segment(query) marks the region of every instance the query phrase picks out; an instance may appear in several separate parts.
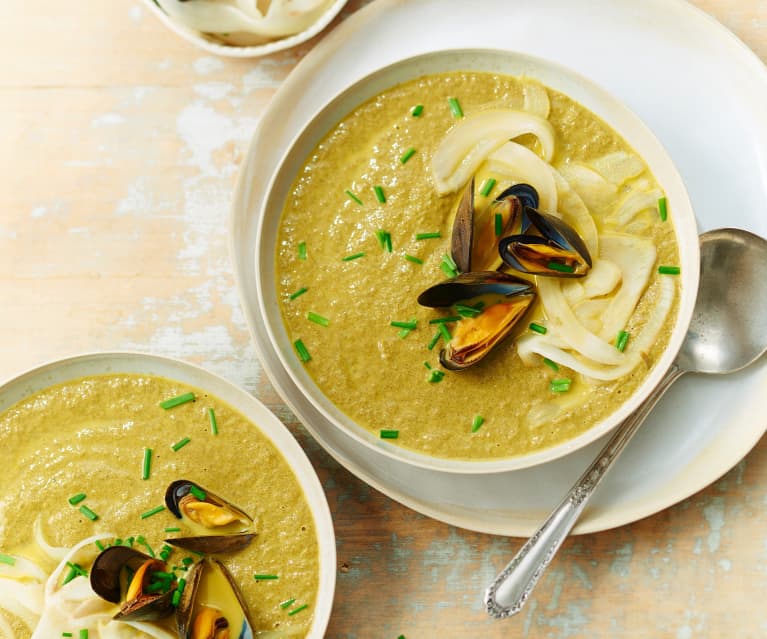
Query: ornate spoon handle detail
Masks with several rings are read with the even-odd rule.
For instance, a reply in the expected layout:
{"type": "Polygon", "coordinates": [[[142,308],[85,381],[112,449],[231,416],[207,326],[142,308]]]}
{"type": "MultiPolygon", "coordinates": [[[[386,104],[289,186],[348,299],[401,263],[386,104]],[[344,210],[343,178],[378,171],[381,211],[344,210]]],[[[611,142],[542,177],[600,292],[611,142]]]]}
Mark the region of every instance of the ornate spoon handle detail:
{"type": "Polygon", "coordinates": [[[548,518],[536,532],[523,546],[487,589],[485,596],[485,604],[489,615],[499,618],[511,616],[520,611],[539,579],[574,526],[594,491],[649,413],[671,384],[685,372],[675,362],[647,399],[628,417],[624,420],[596,458],[548,518]]]}

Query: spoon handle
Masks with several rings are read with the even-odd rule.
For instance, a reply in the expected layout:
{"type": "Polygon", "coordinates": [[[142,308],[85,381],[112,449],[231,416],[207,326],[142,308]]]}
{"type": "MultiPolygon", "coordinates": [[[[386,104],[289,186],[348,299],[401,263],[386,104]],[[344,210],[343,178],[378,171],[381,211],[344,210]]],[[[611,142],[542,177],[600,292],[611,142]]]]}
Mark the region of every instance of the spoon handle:
{"type": "Polygon", "coordinates": [[[675,362],[660,382],[640,406],[620,424],[613,435],[595,459],[543,524],[524,545],[490,585],[485,594],[486,609],[491,616],[498,618],[512,616],[520,611],[539,579],[574,526],[589,499],[605,475],[657,402],[674,381],[685,372],[675,362]]]}

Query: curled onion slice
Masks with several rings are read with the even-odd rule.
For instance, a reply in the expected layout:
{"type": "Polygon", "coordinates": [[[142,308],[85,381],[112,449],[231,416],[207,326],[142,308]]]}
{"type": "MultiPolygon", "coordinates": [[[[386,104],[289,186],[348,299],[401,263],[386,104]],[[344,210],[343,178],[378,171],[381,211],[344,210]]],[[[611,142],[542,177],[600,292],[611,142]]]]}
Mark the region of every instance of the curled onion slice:
{"type": "Polygon", "coordinates": [[[547,120],[550,112],[550,102],[547,90],[543,85],[533,80],[525,79],[523,87],[524,101],[524,110],[547,120]]]}
{"type": "Polygon", "coordinates": [[[662,192],[657,189],[646,190],[640,189],[633,189],[627,193],[625,197],[621,200],[613,213],[608,216],[609,221],[614,223],[619,226],[624,226],[630,222],[634,217],[643,211],[656,207],[659,199],[662,197],[662,192]]]}
{"type": "Polygon", "coordinates": [[[644,163],[638,156],[622,151],[617,151],[601,157],[592,162],[592,167],[608,181],[617,186],[619,186],[641,174],[645,169],[644,163]]]}
{"type": "Polygon", "coordinates": [[[524,146],[513,142],[507,142],[494,151],[487,159],[487,165],[489,169],[518,183],[526,183],[531,185],[539,192],[539,208],[545,212],[556,212],[558,205],[557,187],[550,166],[531,150],[524,146]]]}
{"type": "Polygon", "coordinates": [[[573,305],[582,300],[606,295],[613,291],[621,281],[622,275],[620,267],[613,261],[601,257],[594,260],[591,268],[586,276],[582,278],[566,280],[562,284],[562,290],[568,303],[573,305]]]}
{"type": "Polygon", "coordinates": [[[573,163],[557,167],[560,173],[581,198],[592,214],[600,218],[609,213],[615,201],[617,190],[617,186],[607,180],[597,172],[583,164],[573,163]]]}

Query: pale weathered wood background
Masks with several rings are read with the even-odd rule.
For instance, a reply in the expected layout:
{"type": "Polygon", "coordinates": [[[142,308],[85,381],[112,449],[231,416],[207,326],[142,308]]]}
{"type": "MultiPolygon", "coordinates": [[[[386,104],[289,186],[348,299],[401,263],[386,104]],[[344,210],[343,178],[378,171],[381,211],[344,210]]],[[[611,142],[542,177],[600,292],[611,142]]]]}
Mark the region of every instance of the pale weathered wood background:
{"type": "MultiPolygon", "coordinates": [[[[84,351],[133,349],[180,357],[203,365],[255,393],[288,425],[309,452],[327,491],[338,535],[338,589],[328,637],[352,639],[528,637],[579,638],[767,637],[767,441],[763,440],[750,455],[720,481],[686,501],[651,518],[613,531],[570,539],[520,618],[503,622],[490,621],[483,612],[479,592],[522,542],[468,532],[427,519],[377,493],[342,469],[310,440],[261,373],[234,288],[226,237],[229,202],[236,171],[250,135],[278,85],[318,40],[261,60],[229,61],[208,56],[168,32],[138,0],[62,2],[58,0],[1,0],[0,15],[0,380],[47,360],[84,351]]],[[[767,61],[767,2],[763,0],[694,0],[696,4],[729,27],[767,61]]],[[[339,20],[366,3],[352,0],[339,20]]]]}

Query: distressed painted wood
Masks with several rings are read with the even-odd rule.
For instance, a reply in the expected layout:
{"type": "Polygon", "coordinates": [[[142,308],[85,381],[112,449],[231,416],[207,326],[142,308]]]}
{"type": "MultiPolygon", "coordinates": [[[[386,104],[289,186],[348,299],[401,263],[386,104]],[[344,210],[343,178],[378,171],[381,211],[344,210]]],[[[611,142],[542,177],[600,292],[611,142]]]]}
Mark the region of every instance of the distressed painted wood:
{"type": "MultiPolygon", "coordinates": [[[[343,470],[316,445],[283,404],[260,370],[234,290],[226,233],[231,188],[245,145],[277,86],[318,40],[259,61],[227,61],[205,55],[166,31],[138,0],[68,2],[4,0],[0,6],[0,180],[0,380],[49,359],[90,350],[134,349],[181,357],[207,367],[255,393],[287,424],[308,451],[328,493],[338,536],[338,590],[328,637],[343,639],[501,638],[767,637],[767,613],[762,596],[767,590],[767,441],[763,440],[749,456],[717,483],[658,515],[613,531],[570,539],[519,619],[492,622],[482,611],[480,592],[522,541],[467,532],[428,519],[384,497],[343,470]]],[[[763,0],[696,0],[695,4],[725,24],[767,61],[767,3],[763,0]]],[[[353,0],[340,19],[365,3],[353,0]]]]}

